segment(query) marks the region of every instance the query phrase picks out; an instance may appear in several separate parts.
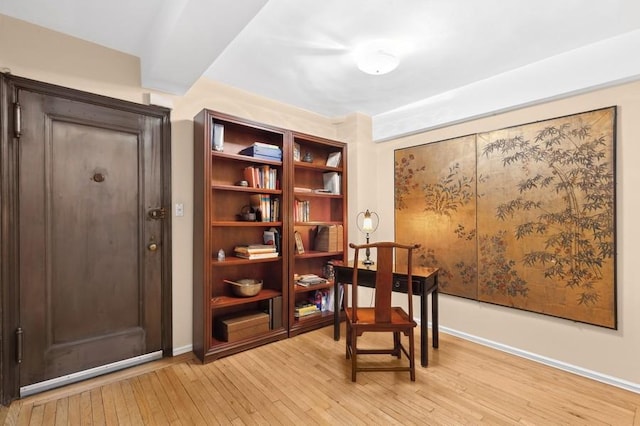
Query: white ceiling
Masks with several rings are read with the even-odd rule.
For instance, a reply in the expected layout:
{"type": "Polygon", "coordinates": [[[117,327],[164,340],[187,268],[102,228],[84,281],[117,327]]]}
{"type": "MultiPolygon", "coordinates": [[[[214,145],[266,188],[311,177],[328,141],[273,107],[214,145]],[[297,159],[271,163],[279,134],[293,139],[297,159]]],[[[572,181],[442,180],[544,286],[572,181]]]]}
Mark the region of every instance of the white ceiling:
{"type": "MultiPolygon", "coordinates": [[[[640,1],[634,0],[228,0],[0,0],[0,13],[141,57],[143,87],[183,95],[199,77],[204,76],[229,85],[330,117],[338,117],[358,111],[375,118],[416,103],[424,103],[465,87],[505,74],[570,54],[640,29],[640,1]],[[400,66],[388,75],[373,76],[362,73],[355,65],[355,49],[362,43],[374,39],[387,39],[397,43],[400,66]]],[[[594,68],[611,68],[616,66],[592,58],[594,68]]],[[[599,77],[595,84],[604,84],[609,77],[599,77]]],[[[553,76],[553,70],[547,70],[546,77],[553,76]]]]}

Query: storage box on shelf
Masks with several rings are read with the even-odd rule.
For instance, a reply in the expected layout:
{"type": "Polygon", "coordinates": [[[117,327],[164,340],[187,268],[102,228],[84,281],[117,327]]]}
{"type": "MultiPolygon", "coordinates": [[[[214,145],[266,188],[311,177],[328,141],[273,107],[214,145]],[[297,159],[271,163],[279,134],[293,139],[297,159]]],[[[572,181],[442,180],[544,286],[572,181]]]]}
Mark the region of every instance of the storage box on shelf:
{"type": "Polygon", "coordinates": [[[314,275],[327,278],[326,267],[331,260],[345,261],[347,235],[346,237],[347,212],[346,147],[343,143],[293,132],[293,143],[292,184],[293,189],[291,226],[290,233],[293,242],[290,247],[289,276],[293,277],[289,291],[289,332],[290,336],[328,325],[333,323],[333,306],[326,303],[334,289],[332,279],[311,284],[298,282],[296,277],[314,275]]]}
{"type": "MultiPolygon", "coordinates": [[[[282,206],[289,204],[289,194],[281,188],[287,165],[281,156],[288,136],[286,131],[203,109],[194,119],[194,185],[193,348],[199,359],[204,362],[276,340],[287,337],[287,323],[281,319],[288,317],[287,306],[281,302],[288,299],[288,264],[280,254],[247,259],[236,256],[235,248],[263,244],[265,231],[272,230],[284,236],[282,206]],[[222,321],[230,317],[244,317],[257,312],[266,312],[268,320],[262,315],[257,323],[242,322],[245,327],[231,338],[219,330],[228,330],[222,321]],[[263,280],[262,288],[258,294],[248,297],[238,297],[232,291],[232,285],[225,281],[237,281],[244,278],[263,280]],[[257,171],[248,182],[247,170],[257,171]],[[220,249],[226,254],[223,260],[217,260],[220,249]]],[[[283,248],[288,247],[287,238],[279,240],[283,248]]]]}

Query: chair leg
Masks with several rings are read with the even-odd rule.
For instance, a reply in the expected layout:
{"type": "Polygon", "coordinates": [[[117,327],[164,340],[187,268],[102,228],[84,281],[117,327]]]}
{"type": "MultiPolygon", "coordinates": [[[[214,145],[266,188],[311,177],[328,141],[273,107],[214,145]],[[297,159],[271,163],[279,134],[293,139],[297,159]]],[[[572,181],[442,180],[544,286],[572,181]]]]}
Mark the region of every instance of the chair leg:
{"type": "Polygon", "coordinates": [[[356,382],[357,364],[357,333],[352,330],[351,337],[351,347],[352,369],[352,382],[356,382]]]}
{"type": "Polygon", "coordinates": [[[415,381],[416,380],[415,373],[415,358],[414,335],[414,330],[410,328],[409,333],[409,355],[410,371],[410,375],[411,381],[415,381]]]}
{"type": "Polygon", "coordinates": [[[345,353],[346,359],[350,359],[350,350],[351,334],[351,330],[348,321],[346,321],[345,334],[345,353]]]}
{"type": "Polygon", "coordinates": [[[393,355],[397,357],[399,360],[401,357],[401,337],[399,332],[393,332],[394,350],[393,355]]]}

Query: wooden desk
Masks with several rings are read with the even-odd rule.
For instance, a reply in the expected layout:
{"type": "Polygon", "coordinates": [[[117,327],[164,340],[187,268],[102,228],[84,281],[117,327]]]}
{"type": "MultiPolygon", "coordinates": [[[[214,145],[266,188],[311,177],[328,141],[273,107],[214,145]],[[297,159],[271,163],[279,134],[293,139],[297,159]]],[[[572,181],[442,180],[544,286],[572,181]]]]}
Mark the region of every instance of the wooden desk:
{"type": "MultiPolygon", "coordinates": [[[[414,267],[412,275],[413,286],[412,293],[420,296],[420,330],[421,364],[425,368],[428,364],[428,294],[432,295],[432,348],[438,348],[439,331],[438,326],[438,268],[414,267]]],[[[334,265],[335,276],[334,283],[334,295],[339,295],[339,283],[350,284],[353,278],[353,263],[349,261],[349,265],[334,265]]],[[[365,287],[374,287],[375,277],[375,264],[367,268],[361,264],[358,268],[358,285],[365,287]]],[[[340,340],[340,314],[339,297],[335,296],[334,301],[334,340],[340,340]]],[[[407,276],[403,273],[394,273],[394,291],[407,293],[408,289],[407,276]]]]}

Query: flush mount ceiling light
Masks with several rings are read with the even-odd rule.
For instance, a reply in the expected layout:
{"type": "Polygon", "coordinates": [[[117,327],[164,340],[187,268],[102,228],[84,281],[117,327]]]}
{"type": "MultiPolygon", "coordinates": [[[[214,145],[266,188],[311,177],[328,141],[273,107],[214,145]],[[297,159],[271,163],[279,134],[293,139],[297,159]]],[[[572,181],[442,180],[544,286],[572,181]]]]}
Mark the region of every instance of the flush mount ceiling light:
{"type": "Polygon", "coordinates": [[[390,42],[386,41],[375,41],[363,45],[356,50],[356,63],[359,69],[363,72],[372,75],[381,75],[386,74],[394,70],[399,64],[399,59],[393,52],[393,48],[390,42]]]}

